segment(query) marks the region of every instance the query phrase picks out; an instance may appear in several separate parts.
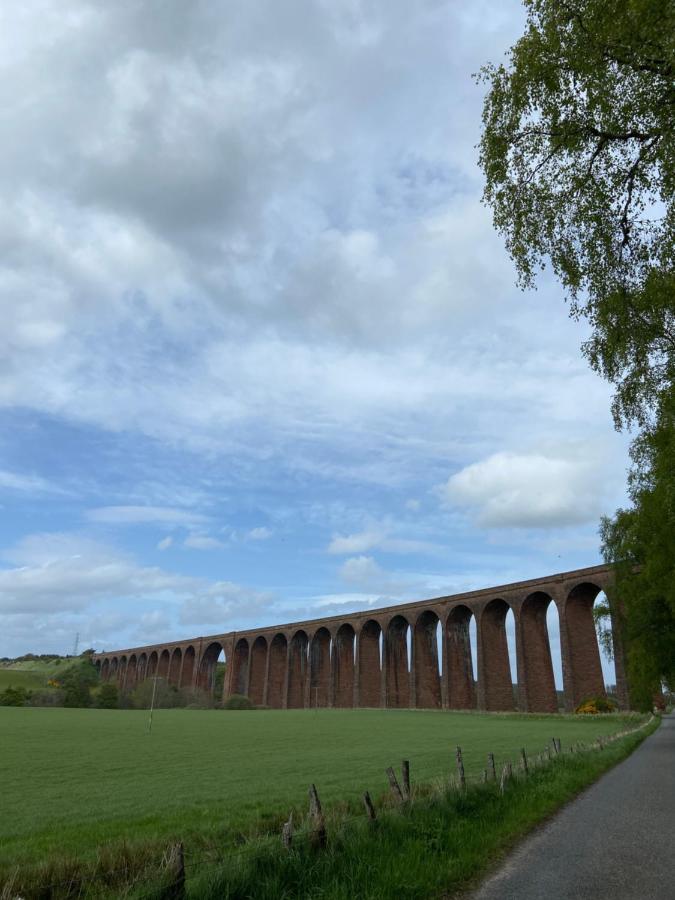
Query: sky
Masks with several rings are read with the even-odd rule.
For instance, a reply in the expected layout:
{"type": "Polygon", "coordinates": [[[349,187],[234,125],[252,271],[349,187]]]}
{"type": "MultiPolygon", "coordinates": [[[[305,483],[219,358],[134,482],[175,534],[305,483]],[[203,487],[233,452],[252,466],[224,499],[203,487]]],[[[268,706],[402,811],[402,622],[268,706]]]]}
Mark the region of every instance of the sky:
{"type": "Polygon", "coordinates": [[[522,6],[512,0],[415,0],[249,0],[225,4],[160,0],[24,0],[0,9],[0,86],[3,133],[0,177],[0,655],[73,651],[73,646],[113,649],[374,607],[527,579],[599,563],[598,520],[624,503],[627,438],[612,429],[609,387],[590,371],[579,350],[588,327],[569,318],[561,288],[545,270],[535,291],[523,292],[481,198],[482,178],[477,162],[483,88],[472,76],[485,62],[499,62],[524,27],[522,6]]]}

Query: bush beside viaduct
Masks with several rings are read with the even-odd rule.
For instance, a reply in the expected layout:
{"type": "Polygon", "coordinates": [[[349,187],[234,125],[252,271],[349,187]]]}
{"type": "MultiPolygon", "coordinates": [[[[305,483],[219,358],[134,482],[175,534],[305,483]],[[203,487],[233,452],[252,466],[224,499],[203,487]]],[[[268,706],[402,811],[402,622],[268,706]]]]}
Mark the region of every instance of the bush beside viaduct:
{"type": "MultiPolygon", "coordinates": [[[[95,654],[93,659],[104,680],[116,680],[122,690],[129,690],[144,679],[156,675],[181,688],[213,692],[217,659],[224,653],[226,663],[223,698],[235,693],[248,696],[253,703],[275,708],[356,707],[476,709],[491,711],[557,712],[558,706],[546,618],[551,601],[558,608],[565,711],[572,711],[586,697],[606,694],[592,611],[595,597],[612,586],[613,574],[609,566],[598,566],[502,586],[339,616],[95,654]],[[515,618],[517,692],[512,683],[505,623],[509,609],[515,618]],[[473,616],[476,624],[477,679],[473,673],[469,625],[473,616]]],[[[622,644],[615,639],[615,667],[619,704],[626,709],[628,700],[622,644]]]]}

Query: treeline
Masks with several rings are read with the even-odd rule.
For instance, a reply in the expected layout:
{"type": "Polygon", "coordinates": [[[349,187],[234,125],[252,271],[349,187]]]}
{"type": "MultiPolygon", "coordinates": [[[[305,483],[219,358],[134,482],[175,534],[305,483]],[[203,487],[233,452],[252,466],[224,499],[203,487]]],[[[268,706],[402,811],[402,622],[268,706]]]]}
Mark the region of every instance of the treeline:
{"type": "MultiPolygon", "coordinates": [[[[102,682],[97,667],[92,664],[90,652],[78,658],[69,658],[70,664],[57,674],[48,679],[43,687],[33,689],[22,686],[9,686],[0,693],[0,706],[12,706],[126,709],[173,708],[207,709],[212,708],[239,709],[254,709],[253,704],[245,697],[234,695],[224,702],[218,702],[211,693],[198,690],[178,689],[163,678],[157,677],[148,678],[128,692],[122,692],[114,681],[102,682]]],[[[48,660],[53,663],[60,658],[52,657],[48,660]]]]}

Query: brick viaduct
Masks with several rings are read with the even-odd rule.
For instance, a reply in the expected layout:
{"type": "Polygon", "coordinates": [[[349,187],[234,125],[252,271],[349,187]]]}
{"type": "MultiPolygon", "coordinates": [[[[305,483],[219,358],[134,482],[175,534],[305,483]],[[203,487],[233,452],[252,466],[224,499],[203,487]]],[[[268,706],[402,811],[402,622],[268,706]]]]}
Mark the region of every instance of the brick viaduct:
{"type": "MultiPolygon", "coordinates": [[[[255,703],[277,708],[328,707],[363,707],[479,709],[493,711],[519,709],[529,712],[556,712],[558,708],[546,619],[549,603],[556,603],[559,620],[565,710],[573,710],[586,696],[606,693],[592,614],[595,597],[612,586],[613,576],[610,567],[599,566],[498,587],[340,616],[96,654],[93,658],[104,680],[116,679],[122,690],[130,690],[143,679],[157,675],[182,688],[213,691],[217,659],[223,651],[226,661],[223,695],[245,694],[255,703]],[[514,614],[518,691],[512,684],[505,625],[508,610],[514,614]],[[473,615],[476,627],[477,679],[473,675],[469,626],[473,615]]],[[[615,640],[615,666],[619,703],[626,708],[628,699],[621,641],[615,640]]]]}

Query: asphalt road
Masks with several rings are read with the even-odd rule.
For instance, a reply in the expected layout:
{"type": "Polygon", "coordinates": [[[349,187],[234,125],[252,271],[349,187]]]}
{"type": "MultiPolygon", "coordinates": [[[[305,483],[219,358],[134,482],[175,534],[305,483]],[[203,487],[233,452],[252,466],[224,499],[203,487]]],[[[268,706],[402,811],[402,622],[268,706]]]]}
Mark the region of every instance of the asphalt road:
{"type": "Polygon", "coordinates": [[[661,727],[643,742],[636,751],[525,840],[470,898],[477,900],[605,900],[675,900],[675,716],[664,717],[661,727]]]}

